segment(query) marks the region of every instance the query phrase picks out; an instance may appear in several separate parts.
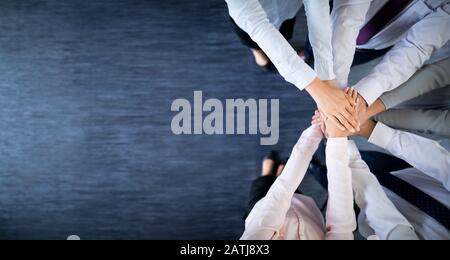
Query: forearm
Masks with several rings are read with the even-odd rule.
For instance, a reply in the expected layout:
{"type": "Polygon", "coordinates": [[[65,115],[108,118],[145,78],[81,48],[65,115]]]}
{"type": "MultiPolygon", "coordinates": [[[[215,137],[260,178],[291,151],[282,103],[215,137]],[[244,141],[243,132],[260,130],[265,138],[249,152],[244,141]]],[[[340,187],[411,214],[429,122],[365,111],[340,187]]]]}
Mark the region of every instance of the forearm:
{"type": "Polygon", "coordinates": [[[353,196],[351,174],[349,166],[349,159],[347,151],[348,142],[347,138],[330,138],[327,143],[326,154],[326,160],[328,172],[328,190],[329,196],[326,217],[327,234],[326,239],[353,239],[353,232],[356,228],[356,220],[353,208],[353,196]]]}
{"type": "Polygon", "coordinates": [[[321,130],[313,126],[304,131],[298,142],[292,151],[291,156],[284,169],[283,173],[274,183],[264,198],[256,204],[249,216],[246,225],[246,230],[241,239],[270,239],[279,229],[283,225],[287,211],[289,210],[292,198],[296,190],[305,176],[308,167],[314,153],[323,137],[321,130]]]}
{"type": "Polygon", "coordinates": [[[356,41],[360,30],[363,26],[365,22],[367,13],[371,4],[372,0],[363,0],[359,1],[349,0],[335,0],[332,13],[332,19],[333,35],[332,40],[334,63],[334,70],[338,84],[340,87],[344,88],[348,86],[348,78],[353,61],[356,48],[356,41]]]}
{"type": "Polygon", "coordinates": [[[315,65],[314,66],[316,72],[321,80],[334,80],[335,78],[333,63],[332,42],[331,44],[332,36],[330,10],[330,5],[328,0],[304,0],[304,4],[307,18],[308,29],[309,35],[309,39],[313,48],[315,65]]]}
{"type": "Polygon", "coordinates": [[[417,135],[401,131],[395,130],[379,122],[374,129],[369,139],[370,142],[387,150],[395,156],[404,160],[410,164],[415,168],[435,179],[443,183],[447,190],[450,190],[450,153],[437,142],[417,135]]]}
{"type": "MultiPolygon", "coordinates": [[[[367,224],[374,230],[376,235],[383,240],[394,239],[391,236],[394,231],[399,229],[404,230],[409,230],[408,234],[414,233],[411,225],[401,214],[392,203],[387,196],[376,178],[370,171],[367,165],[362,159],[358,149],[354,142],[349,142],[349,147],[348,147],[350,159],[350,166],[352,173],[353,186],[355,197],[355,202],[361,210],[361,214],[365,214],[367,224]]],[[[394,232],[394,235],[400,236],[402,234],[394,232]]]]}
{"type": "Polygon", "coordinates": [[[368,107],[367,114],[367,118],[372,118],[377,115],[385,111],[386,111],[386,107],[382,100],[381,99],[377,99],[372,105],[368,107]]]}
{"type": "Polygon", "coordinates": [[[450,16],[444,10],[441,9],[429,15],[412,27],[404,39],[397,43],[392,50],[387,53],[381,63],[377,65],[370,74],[355,85],[355,87],[368,104],[370,105],[385,92],[391,91],[407,81],[430,57],[435,50],[442,47],[450,38],[450,16]]]}
{"type": "Polygon", "coordinates": [[[375,120],[396,129],[408,130],[416,132],[426,133],[432,135],[450,139],[450,110],[443,110],[401,109],[391,109],[376,116],[375,120]]]}
{"type": "Polygon", "coordinates": [[[255,41],[270,59],[284,79],[293,84],[302,90],[307,86],[311,84],[314,79],[317,78],[317,74],[299,57],[297,53],[277,29],[269,21],[265,12],[261,6],[258,0],[226,0],[229,8],[230,15],[239,27],[249,34],[253,41],[255,41]]]}
{"type": "Polygon", "coordinates": [[[285,167],[282,175],[278,177],[274,184],[268,193],[268,197],[274,197],[275,200],[278,195],[272,196],[272,193],[278,193],[278,191],[283,191],[288,197],[292,197],[303,179],[309,166],[311,160],[320,143],[323,138],[320,128],[315,126],[311,126],[304,131],[292,151],[289,159],[285,167]]]}
{"type": "Polygon", "coordinates": [[[390,109],[416,97],[424,95],[430,92],[450,85],[450,57],[434,64],[427,65],[421,69],[410,79],[399,87],[389,92],[383,94],[380,98],[386,109],[390,109]]]}

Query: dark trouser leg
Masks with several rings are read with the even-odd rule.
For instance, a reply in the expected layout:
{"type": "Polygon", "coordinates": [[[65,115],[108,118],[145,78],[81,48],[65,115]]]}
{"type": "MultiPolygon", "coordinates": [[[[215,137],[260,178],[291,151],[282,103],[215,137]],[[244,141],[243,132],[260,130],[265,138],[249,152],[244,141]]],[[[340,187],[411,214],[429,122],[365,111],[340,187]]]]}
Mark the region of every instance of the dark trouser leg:
{"type": "Polygon", "coordinates": [[[377,50],[365,50],[357,49],[355,53],[354,59],[352,65],[352,67],[356,66],[369,62],[378,58],[385,55],[391,48],[385,48],[387,49],[377,50]]]}
{"type": "Polygon", "coordinates": [[[270,176],[263,176],[258,178],[254,180],[251,186],[248,203],[246,215],[246,218],[250,213],[251,211],[258,201],[265,197],[267,194],[273,183],[275,182],[276,178],[276,177],[272,175],[270,176]]]}
{"type": "MultiPolygon", "coordinates": [[[[263,176],[259,177],[253,181],[250,191],[249,196],[247,210],[245,217],[246,218],[257,203],[266,196],[271,187],[277,178],[276,176],[272,175],[268,176],[263,176]]],[[[295,193],[299,194],[303,194],[297,189],[295,193]]]]}
{"type": "MultiPolygon", "coordinates": [[[[408,168],[412,167],[409,164],[402,160],[387,154],[377,152],[369,151],[362,151],[361,155],[363,159],[367,164],[369,168],[374,175],[387,174],[391,172],[408,168]]],[[[319,183],[324,189],[328,189],[327,171],[326,168],[317,163],[308,169],[308,173],[312,175],[319,183]]],[[[357,216],[360,211],[355,203],[355,210],[357,216]]],[[[324,208],[321,209],[324,210],[324,208]]]]}
{"type": "Polygon", "coordinates": [[[314,164],[310,166],[307,172],[307,174],[311,174],[314,178],[323,188],[327,190],[328,188],[327,169],[324,167],[314,164]]]}
{"type": "Polygon", "coordinates": [[[279,30],[280,32],[287,41],[289,41],[292,39],[294,31],[296,21],[296,17],[293,18],[285,21],[284,21],[281,26],[279,30]]]}
{"type": "Polygon", "coordinates": [[[314,59],[314,53],[311,44],[309,40],[309,36],[307,34],[304,49],[304,54],[305,60],[309,61],[313,61],[314,59]]]}
{"type": "MultiPolygon", "coordinates": [[[[367,63],[380,57],[386,54],[391,48],[386,48],[388,49],[378,50],[356,50],[354,57],[353,64],[352,62],[352,67],[367,63]]],[[[313,50],[308,37],[305,43],[304,54],[306,60],[314,60],[314,55],[313,50]]]]}
{"type": "MultiPolygon", "coordinates": [[[[232,25],[234,31],[240,39],[241,43],[249,48],[257,50],[261,50],[257,43],[254,42],[248,34],[244,31],[236,24],[232,18],[230,18],[232,25]]],[[[292,39],[296,20],[295,16],[294,18],[284,21],[280,28],[280,32],[284,37],[288,41],[292,39]]]]}
{"type": "Polygon", "coordinates": [[[362,158],[367,164],[372,173],[376,175],[379,174],[388,174],[394,171],[397,171],[412,167],[406,162],[394,156],[378,152],[370,151],[362,151],[361,154],[362,158]]]}
{"type": "MultiPolygon", "coordinates": [[[[386,173],[397,171],[411,167],[408,163],[394,156],[378,152],[370,151],[361,151],[362,159],[366,162],[370,169],[373,174],[386,173]]],[[[308,173],[312,175],[319,183],[323,188],[328,189],[327,172],[326,168],[318,164],[314,164],[308,169],[308,173]]]]}

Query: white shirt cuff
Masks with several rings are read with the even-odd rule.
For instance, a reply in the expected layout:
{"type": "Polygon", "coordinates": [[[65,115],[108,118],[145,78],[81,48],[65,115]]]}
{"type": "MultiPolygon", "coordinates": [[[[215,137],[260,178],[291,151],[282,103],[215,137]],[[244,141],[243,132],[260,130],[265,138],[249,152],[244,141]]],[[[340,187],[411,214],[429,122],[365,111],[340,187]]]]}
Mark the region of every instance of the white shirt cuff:
{"type": "MultiPolygon", "coordinates": [[[[285,80],[293,84],[302,91],[308,86],[318,77],[317,73],[313,70],[305,63],[301,61],[298,62],[293,64],[297,65],[292,69],[290,73],[288,73],[284,76],[285,80]]],[[[298,59],[301,60],[300,56],[298,59]]]]}
{"type": "Polygon", "coordinates": [[[378,146],[386,149],[391,141],[393,136],[395,132],[395,130],[387,126],[382,123],[378,122],[369,138],[369,142],[378,146]]]}
{"type": "Polygon", "coordinates": [[[383,89],[382,86],[371,80],[367,80],[363,79],[354,86],[354,87],[358,92],[365,100],[367,102],[368,106],[372,105],[383,93],[383,89]]]}
{"type": "Polygon", "coordinates": [[[346,151],[348,143],[348,138],[346,137],[341,137],[337,138],[329,138],[327,141],[327,146],[332,146],[345,148],[346,149],[342,151],[346,151]]]}
{"type": "Polygon", "coordinates": [[[360,153],[358,147],[357,147],[355,142],[353,140],[349,140],[348,143],[348,154],[352,157],[360,155],[360,153]]]}
{"type": "Polygon", "coordinates": [[[315,70],[318,76],[321,80],[335,80],[336,78],[336,76],[334,72],[333,63],[325,62],[320,62],[320,64],[317,60],[315,64],[315,70]]]}

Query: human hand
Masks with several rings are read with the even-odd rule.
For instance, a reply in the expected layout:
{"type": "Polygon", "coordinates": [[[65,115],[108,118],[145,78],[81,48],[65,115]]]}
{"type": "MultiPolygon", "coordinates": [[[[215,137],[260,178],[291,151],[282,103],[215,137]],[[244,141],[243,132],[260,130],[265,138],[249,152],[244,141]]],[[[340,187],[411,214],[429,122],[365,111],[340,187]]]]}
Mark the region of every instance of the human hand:
{"type": "Polygon", "coordinates": [[[355,134],[355,135],[363,137],[367,139],[370,137],[376,125],[376,123],[374,120],[370,119],[369,119],[361,126],[361,130],[355,134]]]}
{"type": "Polygon", "coordinates": [[[381,99],[377,99],[371,106],[367,106],[367,104],[364,99],[361,95],[358,95],[358,99],[360,100],[360,104],[357,108],[357,112],[359,120],[361,124],[361,128],[367,121],[372,120],[372,118],[380,113],[385,112],[386,108],[382,100],[381,99]]]}
{"type": "Polygon", "coordinates": [[[372,107],[368,107],[366,101],[362,97],[355,89],[351,88],[346,90],[346,93],[350,95],[354,100],[356,97],[356,101],[357,105],[355,109],[357,112],[357,114],[359,122],[363,122],[361,126],[359,131],[355,133],[349,133],[349,136],[359,136],[367,138],[369,138],[374,129],[376,124],[374,120],[372,119],[373,115],[372,107]]]}
{"type": "MultiPolygon", "coordinates": [[[[338,137],[355,136],[359,136],[369,138],[373,131],[376,125],[376,122],[370,118],[365,121],[361,126],[359,131],[355,133],[352,133],[348,131],[342,131],[338,129],[333,128],[334,124],[326,124],[326,117],[317,110],[312,118],[311,124],[316,126],[320,128],[323,134],[327,138],[338,137]],[[327,125],[329,125],[328,129],[327,125]]],[[[360,99],[357,94],[356,90],[352,89],[347,89],[346,92],[356,99],[357,104],[356,109],[358,111],[363,110],[365,105],[360,99]]]]}
{"type": "MultiPolygon", "coordinates": [[[[317,110],[316,110],[314,115],[312,118],[311,124],[316,126],[320,128],[323,133],[327,138],[338,137],[345,137],[349,136],[354,135],[359,132],[353,133],[352,133],[346,130],[341,130],[332,123],[326,116],[322,114],[317,110]]],[[[358,95],[357,91],[352,88],[346,88],[345,93],[351,97],[352,101],[356,103],[357,107],[355,107],[355,111],[356,113],[356,108],[359,107],[360,105],[358,99],[358,95]]]]}
{"type": "Polygon", "coordinates": [[[370,114],[368,105],[364,98],[358,93],[357,95],[357,99],[359,102],[359,103],[356,108],[357,114],[357,116],[359,120],[360,125],[364,124],[364,123],[372,117],[370,114]]]}
{"type": "Polygon", "coordinates": [[[319,128],[323,134],[326,138],[340,137],[349,136],[351,132],[345,131],[347,130],[343,131],[336,127],[329,119],[324,116],[317,110],[316,109],[314,116],[313,115],[311,124],[319,128]]]}
{"type": "Polygon", "coordinates": [[[326,138],[326,131],[324,122],[323,118],[321,114],[318,110],[316,110],[312,118],[311,125],[315,126],[320,129],[324,137],[325,136],[326,138]]]}
{"type": "Polygon", "coordinates": [[[355,110],[356,102],[342,90],[316,79],[306,89],[314,99],[321,113],[322,113],[342,131],[349,131],[353,133],[359,130],[359,124],[355,110]]]}
{"type": "MultiPolygon", "coordinates": [[[[325,135],[327,138],[346,137],[350,136],[354,134],[358,132],[351,132],[347,130],[342,130],[333,123],[330,119],[331,118],[326,118],[322,121],[324,122],[325,135]]],[[[357,117],[356,109],[359,105],[358,95],[357,91],[352,88],[346,88],[345,93],[350,97],[352,102],[356,104],[355,108],[353,110],[357,117]]],[[[358,131],[360,130],[358,125],[358,131]]]]}
{"type": "Polygon", "coordinates": [[[370,107],[363,97],[359,93],[357,98],[358,103],[356,109],[359,121],[361,124],[360,130],[355,135],[364,137],[369,138],[375,127],[377,123],[373,119],[374,116],[386,110],[385,106],[381,99],[377,99],[370,107]]]}

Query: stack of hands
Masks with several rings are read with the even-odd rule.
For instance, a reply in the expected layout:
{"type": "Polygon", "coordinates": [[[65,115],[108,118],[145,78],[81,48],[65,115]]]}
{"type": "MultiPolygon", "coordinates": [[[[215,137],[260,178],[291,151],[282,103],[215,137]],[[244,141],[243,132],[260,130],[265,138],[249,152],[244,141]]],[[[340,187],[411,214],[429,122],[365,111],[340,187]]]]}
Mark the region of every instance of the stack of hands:
{"type": "Polygon", "coordinates": [[[316,110],[311,123],[319,127],[326,138],[333,138],[355,136],[362,136],[368,138],[371,134],[375,126],[375,122],[371,119],[373,115],[366,102],[358,93],[355,89],[349,88],[342,90],[333,85],[335,82],[327,82],[329,91],[331,91],[330,95],[323,95],[325,102],[323,103],[318,103],[319,110],[316,110]],[[331,99],[342,103],[342,107],[336,107],[330,110],[334,103],[330,101],[331,99]]]}
{"type": "Polygon", "coordinates": [[[306,89],[315,101],[321,114],[330,121],[338,128],[342,131],[347,131],[354,133],[360,131],[360,125],[361,125],[356,112],[356,100],[349,94],[338,87],[336,81],[321,81],[320,79],[316,78],[306,89]]]}

